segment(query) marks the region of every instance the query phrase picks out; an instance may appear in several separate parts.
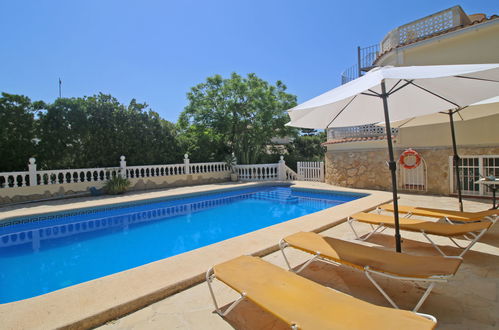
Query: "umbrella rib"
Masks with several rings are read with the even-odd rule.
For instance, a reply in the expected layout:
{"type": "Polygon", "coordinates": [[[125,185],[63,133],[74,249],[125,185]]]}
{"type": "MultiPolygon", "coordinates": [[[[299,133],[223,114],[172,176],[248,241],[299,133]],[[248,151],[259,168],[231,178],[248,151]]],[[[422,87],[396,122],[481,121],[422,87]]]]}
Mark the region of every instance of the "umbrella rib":
{"type": "Polygon", "coordinates": [[[363,92],[361,93],[360,94],[368,96],[381,97],[381,95],[370,89],[368,89],[369,91],[373,93],[373,94],[363,92]]]}
{"type": "Polygon", "coordinates": [[[408,81],[408,84],[411,84],[427,92],[428,93],[433,95],[445,101],[454,105],[459,108],[461,107],[457,104],[447,99],[446,98],[435,93],[430,91],[427,89],[416,84],[412,81],[408,81]]]}
{"type": "Polygon", "coordinates": [[[468,79],[484,81],[490,82],[494,82],[498,83],[499,81],[490,79],[479,78],[473,77],[469,77],[457,75],[458,76],[454,76],[458,78],[468,79]]]}
{"type": "Polygon", "coordinates": [[[400,79],[399,81],[393,88],[392,86],[392,88],[388,93],[388,95],[390,95],[398,91],[412,83],[413,80],[405,80],[406,82],[405,84],[396,89],[394,89],[397,84],[398,86],[398,83],[402,81],[400,79]]]}
{"type": "Polygon", "coordinates": [[[337,117],[349,106],[357,96],[356,94],[341,110],[327,125],[326,128],[329,128],[329,125],[335,120],[336,120],[337,117]]]}

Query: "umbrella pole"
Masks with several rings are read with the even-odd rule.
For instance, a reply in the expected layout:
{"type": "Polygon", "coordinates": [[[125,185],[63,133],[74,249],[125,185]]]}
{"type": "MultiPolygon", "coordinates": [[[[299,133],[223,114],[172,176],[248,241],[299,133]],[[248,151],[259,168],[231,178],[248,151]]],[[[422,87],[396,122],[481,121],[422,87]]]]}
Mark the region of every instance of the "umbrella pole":
{"type": "Polygon", "coordinates": [[[392,135],[389,116],[388,105],[388,94],[386,93],[386,89],[384,79],[381,83],[381,87],[382,91],[381,97],[383,102],[384,113],[385,119],[385,125],[387,137],[389,156],[389,160],[388,164],[391,172],[392,186],[393,199],[394,209],[395,231],[396,248],[396,252],[401,252],[401,239],[399,225],[398,200],[397,188],[396,167],[396,163],[394,159],[393,147],[392,140],[392,135]]]}
{"type": "Polygon", "coordinates": [[[448,115],[449,113],[451,132],[453,151],[453,155],[454,165],[456,176],[457,186],[459,205],[460,211],[463,212],[462,190],[460,177],[459,166],[459,159],[460,159],[457,152],[457,147],[455,133],[454,123],[453,116],[454,112],[451,110],[449,110],[448,115]]]}

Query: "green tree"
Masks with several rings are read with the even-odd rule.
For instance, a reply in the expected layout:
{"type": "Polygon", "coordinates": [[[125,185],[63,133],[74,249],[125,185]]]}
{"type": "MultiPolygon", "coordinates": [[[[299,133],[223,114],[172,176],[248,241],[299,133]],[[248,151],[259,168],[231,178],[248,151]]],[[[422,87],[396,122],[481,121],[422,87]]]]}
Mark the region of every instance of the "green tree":
{"type": "Polygon", "coordinates": [[[0,99],[0,160],[0,172],[26,170],[29,158],[35,155],[35,150],[36,138],[35,131],[36,123],[35,119],[36,109],[36,102],[34,105],[29,98],[25,96],[2,93],[0,99]]]}
{"type": "Polygon", "coordinates": [[[85,167],[77,165],[86,165],[84,153],[84,141],[86,118],[83,99],[77,98],[58,98],[53,104],[45,104],[44,110],[40,112],[37,135],[40,140],[37,148],[38,152],[37,162],[40,168],[50,169],[65,168],[72,168],[85,167]]]}
{"type": "Polygon", "coordinates": [[[295,130],[284,125],[289,119],[286,110],[296,105],[296,96],[286,93],[286,87],[281,81],[277,81],[275,86],[259,78],[253,73],[244,78],[233,72],[230,78],[224,79],[219,75],[207,78],[206,82],[199,84],[191,89],[187,95],[189,102],[180,116],[178,124],[182,134],[181,143],[188,151],[194,161],[206,161],[221,160],[234,151],[239,163],[256,163],[265,157],[267,148],[273,137],[281,137],[294,134],[295,130]]]}
{"type": "Polygon", "coordinates": [[[287,154],[285,157],[287,165],[296,171],[296,163],[299,161],[323,161],[326,149],[326,148],[321,145],[326,141],[326,136],[325,132],[309,131],[302,130],[302,134],[296,137],[293,142],[286,146],[287,154]]]}
{"type": "Polygon", "coordinates": [[[160,118],[158,114],[148,108],[147,104],[138,103],[133,99],[128,106],[122,104],[115,98],[110,95],[100,94],[89,97],[77,98],[60,98],[47,106],[40,116],[39,132],[40,142],[39,146],[40,162],[41,166],[47,168],[69,168],[117,166],[120,155],[126,155],[128,165],[141,165],[163,163],[180,162],[182,154],[177,141],[175,125],[160,118]]]}

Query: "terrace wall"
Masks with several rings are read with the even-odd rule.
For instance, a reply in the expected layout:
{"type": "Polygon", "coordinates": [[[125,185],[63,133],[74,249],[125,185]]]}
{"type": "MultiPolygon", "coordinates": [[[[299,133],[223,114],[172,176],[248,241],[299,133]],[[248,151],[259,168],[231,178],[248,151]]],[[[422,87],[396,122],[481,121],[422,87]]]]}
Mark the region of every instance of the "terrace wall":
{"type": "Polygon", "coordinates": [[[37,170],[36,159],[30,158],[27,171],[7,172],[0,173],[0,205],[27,201],[80,196],[91,194],[91,188],[102,189],[107,181],[114,176],[126,177],[130,182],[129,190],[134,191],[225,182],[234,179],[234,174],[240,181],[290,181],[298,179],[298,175],[286,165],[282,155],[278,163],[270,164],[237,165],[234,161],[230,166],[226,162],[191,163],[186,154],[182,163],[178,164],[146,165],[142,166],[127,166],[124,155],[120,157],[119,167],[77,169],[37,170]]]}
{"type": "MultiPolygon", "coordinates": [[[[35,200],[47,199],[68,196],[74,196],[78,194],[87,195],[90,188],[93,187],[100,189],[104,186],[105,182],[82,182],[78,183],[70,183],[35,186],[18,187],[14,189],[0,189],[0,204],[7,204],[35,200]]],[[[129,191],[135,191],[184,186],[225,182],[230,181],[230,171],[194,174],[187,174],[168,176],[161,176],[145,178],[135,178],[129,179],[131,183],[129,191]]]]}
{"type": "MultiPolygon", "coordinates": [[[[391,190],[391,177],[386,162],[388,159],[388,154],[385,141],[385,147],[380,149],[379,146],[380,141],[373,146],[375,148],[369,148],[370,142],[361,142],[367,149],[345,150],[329,150],[326,154],[326,183],[347,187],[356,188],[386,190],[391,190]]],[[[450,195],[450,175],[452,170],[449,165],[449,156],[452,156],[452,149],[448,147],[418,147],[414,149],[420,154],[427,164],[427,193],[441,195],[450,195]]],[[[499,146],[492,147],[463,147],[459,148],[459,155],[499,155],[499,146]]],[[[396,160],[406,148],[395,147],[394,151],[396,160]]]]}

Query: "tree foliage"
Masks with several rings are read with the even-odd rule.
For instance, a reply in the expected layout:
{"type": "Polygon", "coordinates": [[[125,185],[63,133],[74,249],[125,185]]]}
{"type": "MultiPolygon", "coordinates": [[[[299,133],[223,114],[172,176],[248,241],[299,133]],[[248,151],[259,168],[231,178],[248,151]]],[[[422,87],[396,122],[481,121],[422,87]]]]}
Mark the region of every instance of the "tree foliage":
{"type": "Polygon", "coordinates": [[[160,118],[157,113],[147,108],[147,104],[138,103],[133,99],[128,106],[119,103],[117,99],[109,95],[99,94],[91,97],[57,99],[53,104],[47,105],[45,110],[41,113],[39,121],[39,155],[41,163],[46,167],[57,168],[116,166],[121,155],[125,155],[129,165],[137,165],[178,162],[182,153],[178,146],[176,139],[175,125],[160,118]]]}
{"type": "Polygon", "coordinates": [[[292,168],[296,171],[296,162],[301,161],[324,161],[325,148],[321,144],[326,141],[326,134],[323,132],[306,132],[302,131],[302,134],[298,136],[294,139],[292,143],[286,146],[287,152],[286,159],[286,163],[292,168]]]}
{"type": "Polygon", "coordinates": [[[179,148],[176,125],[161,118],[144,103],[139,103],[133,100],[126,106],[110,95],[100,94],[89,97],[77,98],[58,98],[54,103],[32,102],[24,96],[3,93],[0,99],[0,122],[2,126],[0,133],[0,171],[26,170],[29,157],[36,156],[39,169],[77,168],[117,166],[121,155],[126,155],[128,165],[137,165],[171,163],[181,162],[183,151],[179,148]]]}
{"type": "Polygon", "coordinates": [[[36,138],[35,106],[28,97],[17,95],[2,93],[0,99],[0,171],[9,171],[26,170],[29,157],[33,156],[35,151],[36,138]]]}
{"type": "Polygon", "coordinates": [[[182,131],[182,142],[187,148],[193,160],[206,161],[223,159],[234,151],[239,163],[258,163],[264,156],[267,148],[273,137],[283,137],[287,135],[294,134],[294,130],[283,126],[289,119],[285,111],[296,104],[296,96],[286,93],[286,86],[278,80],[275,86],[251,74],[244,78],[234,73],[227,80],[218,75],[207,78],[206,82],[199,84],[191,89],[187,95],[189,103],[181,114],[179,120],[179,126],[182,131]]]}
{"type": "Polygon", "coordinates": [[[269,162],[276,162],[281,154],[285,155],[287,165],[296,168],[296,161],[323,159],[324,150],[319,144],[325,140],[324,134],[313,130],[303,131],[299,135],[297,130],[284,126],[289,120],[286,110],[296,105],[296,96],[286,93],[286,86],[279,80],[274,86],[250,73],[245,78],[233,72],[230,78],[225,79],[218,75],[210,77],[204,82],[193,87],[187,95],[189,103],[181,114],[177,124],[166,121],[144,103],[139,103],[134,99],[126,106],[110,95],[102,94],[87,97],[67,98],[58,98],[53,103],[33,102],[25,96],[2,93],[0,100],[0,171],[26,170],[29,157],[36,156],[39,169],[85,168],[117,166],[121,155],[125,155],[129,165],[137,165],[179,163],[187,151],[192,162],[224,161],[234,151],[238,162],[243,164],[269,162]],[[280,137],[292,138],[293,142],[285,146],[273,144],[272,139],[280,137]]]}

